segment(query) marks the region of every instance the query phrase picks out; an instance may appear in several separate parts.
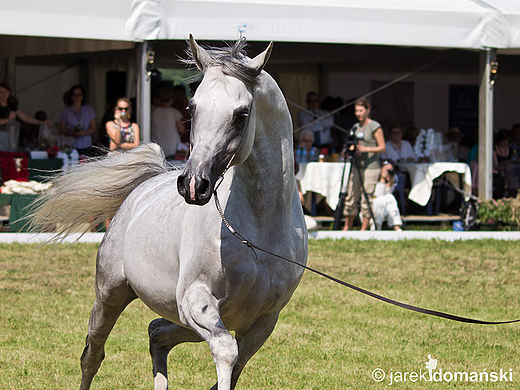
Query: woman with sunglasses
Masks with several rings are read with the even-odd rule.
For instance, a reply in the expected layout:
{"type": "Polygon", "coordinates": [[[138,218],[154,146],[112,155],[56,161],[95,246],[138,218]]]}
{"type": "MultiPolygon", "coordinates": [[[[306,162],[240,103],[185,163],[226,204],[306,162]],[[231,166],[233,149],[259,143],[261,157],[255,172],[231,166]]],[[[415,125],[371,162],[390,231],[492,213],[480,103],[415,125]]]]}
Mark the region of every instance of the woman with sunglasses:
{"type": "Polygon", "coordinates": [[[73,137],[73,147],[78,151],[79,155],[88,156],[88,157],[96,155],[92,148],[92,135],[95,131],[96,127],[96,115],[92,107],[86,104],[84,87],[80,85],[74,85],[66,94],[64,98],[67,107],[62,110],[59,121],[59,129],[61,133],[67,136],[73,137]]]}
{"type": "Polygon", "coordinates": [[[106,123],[106,131],[110,141],[109,146],[110,150],[128,150],[139,146],[140,140],[139,126],[131,121],[131,104],[129,99],[125,98],[121,98],[117,101],[114,113],[114,119],[106,123]]]}

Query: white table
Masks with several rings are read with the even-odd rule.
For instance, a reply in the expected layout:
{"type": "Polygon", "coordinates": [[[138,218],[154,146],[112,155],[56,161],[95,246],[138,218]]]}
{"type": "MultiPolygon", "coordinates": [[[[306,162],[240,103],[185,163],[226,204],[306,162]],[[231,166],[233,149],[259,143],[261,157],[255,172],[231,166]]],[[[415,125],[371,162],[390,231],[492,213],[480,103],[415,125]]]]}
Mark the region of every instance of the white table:
{"type": "Polygon", "coordinates": [[[300,164],[299,168],[299,172],[296,178],[300,181],[301,189],[304,194],[309,191],[317,193],[326,198],[326,202],[330,206],[332,210],[335,210],[339,202],[340,189],[343,170],[345,170],[344,181],[344,188],[348,185],[347,181],[350,168],[350,163],[338,162],[312,162],[308,163],[300,164]]]}
{"type": "Polygon", "coordinates": [[[466,163],[442,162],[436,163],[414,163],[398,164],[400,171],[406,171],[410,174],[411,184],[411,189],[408,198],[421,206],[426,206],[432,194],[433,180],[445,174],[451,184],[457,188],[462,190],[466,193],[470,194],[472,189],[472,178],[470,168],[466,163]],[[462,175],[463,188],[460,188],[460,176],[462,175]]]}

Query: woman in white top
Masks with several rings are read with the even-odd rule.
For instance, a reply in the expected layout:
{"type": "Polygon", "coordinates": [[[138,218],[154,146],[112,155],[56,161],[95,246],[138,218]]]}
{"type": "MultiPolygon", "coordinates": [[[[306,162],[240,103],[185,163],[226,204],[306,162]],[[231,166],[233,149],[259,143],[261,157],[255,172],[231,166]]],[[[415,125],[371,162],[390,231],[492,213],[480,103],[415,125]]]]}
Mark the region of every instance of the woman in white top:
{"type": "Polygon", "coordinates": [[[162,148],[166,157],[175,155],[177,150],[177,146],[181,139],[180,137],[185,129],[182,121],[183,117],[181,113],[176,109],[172,107],[174,100],[174,93],[172,88],[166,87],[159,92],[160,106],[154,109],[152,116],[152,141],[157,142],[162,148]]]}

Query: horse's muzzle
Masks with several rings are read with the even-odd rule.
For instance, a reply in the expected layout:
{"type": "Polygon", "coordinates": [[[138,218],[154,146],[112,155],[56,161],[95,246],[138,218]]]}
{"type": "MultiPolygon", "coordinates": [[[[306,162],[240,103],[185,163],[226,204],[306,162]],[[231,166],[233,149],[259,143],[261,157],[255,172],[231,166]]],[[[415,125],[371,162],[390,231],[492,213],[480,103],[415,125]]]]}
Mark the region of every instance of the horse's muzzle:
{"type": "Polygon", "coordinates": [[[211,181],[207,178],[201,177],[189,172],[184,171],[178,178],[177,183],[178,192],[185,200],[189,204],[204,205],[208,203],[211,198],[213,187],[211,181]]]}

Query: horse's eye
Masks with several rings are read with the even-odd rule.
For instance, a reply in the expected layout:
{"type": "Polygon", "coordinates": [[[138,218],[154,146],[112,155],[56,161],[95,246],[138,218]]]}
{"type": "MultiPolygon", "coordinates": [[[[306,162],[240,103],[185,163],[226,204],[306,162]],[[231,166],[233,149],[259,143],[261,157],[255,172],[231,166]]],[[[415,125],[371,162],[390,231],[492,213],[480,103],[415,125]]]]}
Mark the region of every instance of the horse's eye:
{"type": "Polygon", "coordinates": [[[249,111],[248,107],[240,107],[234,111],[234,117],[237,122],[241,122],[245,121],[248,117],[249,115],[249,111]]]}

